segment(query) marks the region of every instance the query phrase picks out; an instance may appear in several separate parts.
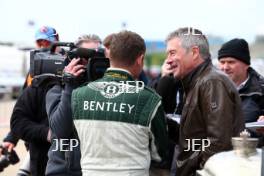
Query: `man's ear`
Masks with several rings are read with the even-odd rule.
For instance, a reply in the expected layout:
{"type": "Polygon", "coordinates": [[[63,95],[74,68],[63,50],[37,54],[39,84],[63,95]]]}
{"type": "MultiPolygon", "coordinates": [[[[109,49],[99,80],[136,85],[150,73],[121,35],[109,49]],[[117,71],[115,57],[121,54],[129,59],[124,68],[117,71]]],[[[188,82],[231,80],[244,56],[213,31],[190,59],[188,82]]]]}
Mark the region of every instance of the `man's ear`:
{"type": "Polygon", "coordinates": [[[144,58],[144,54],[142,54],[139,56],[138,57],[136,60],[137,65],[143,65],[144,63],[143,64],[144,58]]]}
{"type": "Polygon", "coordinates": [[[199,58],[200,52],[199,47],[195,46],[193,48],[192,46],[192,50],[191,48],[193,57],[195,59],[199,58]]]}
{"type": "Polygon", "coordinates": [[[246,72],[250,66],[251,65],[246,65],[245,68],[246,72]]]}

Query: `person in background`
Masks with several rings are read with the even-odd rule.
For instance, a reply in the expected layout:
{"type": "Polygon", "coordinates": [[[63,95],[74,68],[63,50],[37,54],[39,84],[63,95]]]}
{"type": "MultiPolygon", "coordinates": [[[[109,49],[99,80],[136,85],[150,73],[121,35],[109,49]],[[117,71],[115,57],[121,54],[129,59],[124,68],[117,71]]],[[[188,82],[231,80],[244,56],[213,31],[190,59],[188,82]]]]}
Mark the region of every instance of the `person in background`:
{"type": "MultiPolygon", "coordinates": [[[[50,47],[53,42],[59,41],[59,36],[55,29],[51,27],[47,26],[42,26],[36,31],[35,36],[35,40],[36,48],[39,49],[46,49],[50,47]]],[[[17,136],[16,136],[10,131],[3,140],[2,145],[4,147],[8,149],[8,151],[11,151],[16,145],[19,139],[17,136]]],[[[29,175],[30,173],[29,168],[27,168],[29,165],[27,160],[26,159],[24,163],[23,163],[17,176],[22,176],[27,174],[29,175]],[[27,167],[22,167],[25,166],[27,167]]],[[[23,90],[27,87],[31,85],[33,77],[28,73],[26,77],[26,78],[25,82],[23,86],[23,90]]],[[[29,158],[28,155],[27,158],[29,158]]]]}
{"type": "MultiPolygon", "coordinates": [[[[37,79],[33,78],[33,80],[29,74],[26,85],[27,86],[19,97],[17,101],[13,110],[10,123],[11,129],[12,134],[25,141],[28,145],[29,150],[30,154],[30,169],[32,176],[40,176],[45,175],[45,170],[48,158],[47,153],[50,146],[50,137],[51,133],[49,129],[48,120],[46,111],[45,106],[45,96],[47,91],[55,84],[57,84],[58,81],[53,78],[49,77],[40,77],[37,79]]],[[[41,49],[49,47],[53,42],[58,41],[58,35],[55,29],[47,26],[43,26],[37,31],[35,36],[36,40],[37,47],[41,49]]]]}
{"type": "Polygon", "coordinates": [[[222,45],[222,46],[218,52],[219,68],[228,75],[230,79],[234,82],[239,93],[242,103],[242,108],[245,120],[246,123],[251,122],[256,122],[260,115],[264,115],[264,77],[258,73],[250,66],[251,60],[248,44],[244,39],[235,38],[229,41],[222,45]]]}
{"type": "MultiPolygon", "coordinates": [[[[218,52],[219,68],[229,76],[229,77],[234,83],[239,93],[242,103],[242,108],[244,117],[246,123],[255,122],[259,119],[261,119],[261,115],[264,115],[264,77],[262,76],[255,70],[250,66],[251,62],[250,52],[247,41],[243,39],[235,38],[223,44],[218,52]]],[[[253,132],[251,132],[251,137],[259,137],[259,142],[258,147],[264,146],[264,136],[253,132]]]]}
{"type": "MultiPolygon", "coordinates": [[[[59,35],[56,30],[55,28],[47,26],[42,26],[36,31],[35,36],[35,40],[36,48],[39,49],[44,50],[44,51],[50,48],[52,44],[52,43],[60,41],[59,40],[59,35]]],[[[28,73],[25,84],[24,83],[24,88],[30,85],[31,85],[33,79],[32,76],[28,73]]],[[[59,52],[61,51],[56,50],[59,52]]]]}

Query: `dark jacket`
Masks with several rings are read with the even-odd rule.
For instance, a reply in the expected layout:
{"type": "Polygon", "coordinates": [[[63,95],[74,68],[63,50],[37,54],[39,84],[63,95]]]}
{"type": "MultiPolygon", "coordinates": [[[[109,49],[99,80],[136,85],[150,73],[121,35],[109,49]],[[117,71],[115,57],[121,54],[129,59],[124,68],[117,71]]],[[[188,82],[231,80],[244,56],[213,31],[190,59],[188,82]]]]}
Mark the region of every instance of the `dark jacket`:
{"type": "Polygon", "coordinates": [[[246,123],[250,122],[254,122],[257,121],[257,120],[260,115],[264,115],[264,78],[256,72],[253,68],[249,67],[248,72],[249,78],[245,85],[239,90],[239,94],[241,98],[242,102],[242,109],[244,114],[245,120],[246,123]]]}
{"type": "Polygon", "coordinates": [[[82,175],[80,163],[81,154],[80,153],[80,145],[71,149],[69,144],[71,139],[77,139],[79,142],[76,131],[72,132],[71,136],[63,139],[65,139],[63,143],[66,148],[63,148],[63,150],[56,150],[58,143],[57,145],[58,140],[58,136],[64,136],[63,132],[61,129],[64,125],[65,120],[62,120],[66,113],[70,117],[72,117],[71,106],[71,97],[72,87],[66,86],[64,90],[60,85],[56,85],[47,93],[46,98],[46,102],[47,102],[46,106],[49,119],[49,123],[52,131],[52,144],[48,153],[49,159],[47,164],[46,173],[47,176],[80,176],[82,175]]]}
{"type": "Polygon", "coordinates": [[[18,141],[20,139],[16,136],[10,131],[3,140],[5,142],[9,142],[15,145],[15,147],[18,141]]]}
{"type": "MultiPolygon", "coordinates": [[[[183,106],[183,88],[181,82],[182,81],[177,80],[172,76],[165,76],[163,77],[159,77],[155,79],[151,82],[150,86],[155,89],[158,94],[162,97],[162,104],[164,108],[165,113],[168,114],[174,114],[181,115],[183,106]]],[[[171,140],[178,144],[179,134],[179,124],[171,119],[167,119],[168,129],[168,133],[171,140]]],[[[173,149],[174,151],[174,146],[173,149]]]]}
{"type": "MultiPolygon", "coordinates": [[[[10,131],[6,136],[3,141],[5,142],[9,142],[14,144],[16,147],[17,142],[18,144],[19,138],[16,136],[10,131]]],[[[26,77],[26,79],[22,88],[23,91],[26,87],[30,86],[29,85],[27,81],[29,80],[29,78],[30,74],[28,73],[26,77]]],[[[26,142],[25,145],[27,149],[28,147],[27,143],[26,142]]],[[[31,78],[32,80],[32,77],[31,78]]]]}
{"type": "Polygon", "coordinates": [[[162,97],[162,104],[164,108],[165,113],[168,114],[176,113],[177,114],[181,114],[181,112],[183,104],[182,102],[183,98],[183,92],[181,82],[177,80],[172,76],[163,76],[165,77],[160,77],[154,80],[150,85],[151,87],[155,89],[158,94],[162,97]],[[179,97],[178,102],[176,99],[176,95],[177,93],[179,97]]]}
{"type": "Polygon", "coordinates": [[[185,94],[185,102],[182,113],[180,129],[180,152],[177,161],[177,175],[182,176],[188,176],[193,174],[196,170],[201,168],[207,159],[214,154],[223,151],[232,149],[231,142],[231,137],[236,136],[244,129],[244,122],[241,109],[241,102],[237,91],[233,83],[222,73],[214,67],[209,59],[208,59],[185,77],[182,81],[185,94]],[[202,139],[208,139],[210,143],[209,147],[202,149],[202,139]],[[195,148],[188,149],[190,146],[187,141],[192,139],[191,144],[195,143],[195,148]]]}
{"type": "MultiPolygon", "coordinates": [[[[150,82],[150,86],[155,89],[158,94],[162,97],[162,103],[164,110],[166,114],[174,114],[181,115],[181,113],[183,105],[183,91],[182,86],[180,81],[175,79],[174,77],[170,75],[171,76],[164,76],[162,77],[160,76],[156,78],[150,82]]],[[[179,124],[173,120],[167,118],[169,141],[168,156],[166,162],[156,164],[156,163],[152,162],[152,166],[154,167],[171,169],[171,167],[174,168],[176,164],[173,161],[175,146],[176,143],[178,143],[179,137],[179,124]]]]}
{"type": "Polygon", "coordinates": [[[45,107],[45,98],[46,92],[56,83],[52,78],[44,78],[35,79],[30,87],[25,88],[23,92],[16,102],[11,118],[11,132],[16,136],[24,140],[29,144],[30,158],[30,166],[31,172],[33,176],[41,176],[45,174],[46,163],[48,159],[47,154],[50,144],[47,140],[47,137],[49,128],[47,115],[45,107]]]}

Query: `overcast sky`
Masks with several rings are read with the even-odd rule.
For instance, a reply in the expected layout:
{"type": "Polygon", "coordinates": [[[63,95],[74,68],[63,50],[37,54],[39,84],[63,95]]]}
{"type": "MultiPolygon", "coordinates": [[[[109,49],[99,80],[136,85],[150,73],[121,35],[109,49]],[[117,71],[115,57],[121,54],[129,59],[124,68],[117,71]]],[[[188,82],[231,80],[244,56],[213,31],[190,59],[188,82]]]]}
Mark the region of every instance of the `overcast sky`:
{"type": "Polygon", "coordinates": [[[264,34],[264,0],[167,0],[78,0],[0,0],[0,19],[1,23],[0,32],[0,41],[6,41],[21,42],[31,44],[33,43],[35,30],[42,25],[47,25],[55,27],[59,33],[62,41],[74,41],[80,34],[97,33],[102,39],[108,34],[122,30],[122,23],[126,23],[126,29],[131,30],[138,33],[147,40],[163,40],[168,33],[180,27],[192,26],[201,29],[204,33],[222,36],[226,40],[236,37],[244,38],[250,42],[254,41],[255,34],[264,34]],[[32,26],[28,25],[28,21],[34,21],[36,25],[32,26]]]}

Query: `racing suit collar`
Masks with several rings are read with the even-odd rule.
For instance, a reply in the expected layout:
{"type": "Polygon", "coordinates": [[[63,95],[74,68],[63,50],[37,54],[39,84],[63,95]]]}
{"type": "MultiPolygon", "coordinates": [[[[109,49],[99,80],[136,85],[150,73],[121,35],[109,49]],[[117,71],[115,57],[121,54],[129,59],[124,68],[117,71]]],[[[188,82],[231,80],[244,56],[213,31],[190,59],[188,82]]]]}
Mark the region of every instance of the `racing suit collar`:
{"type": "Polygon", "coordinates": [[[127,70],[119,68],[108,68],[105,74],[105,76],[108,76],[116,78],[123,80],[135,81],[134,80],[134,79],[131,73],[127,70]]]}

